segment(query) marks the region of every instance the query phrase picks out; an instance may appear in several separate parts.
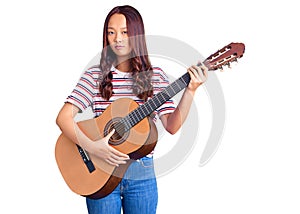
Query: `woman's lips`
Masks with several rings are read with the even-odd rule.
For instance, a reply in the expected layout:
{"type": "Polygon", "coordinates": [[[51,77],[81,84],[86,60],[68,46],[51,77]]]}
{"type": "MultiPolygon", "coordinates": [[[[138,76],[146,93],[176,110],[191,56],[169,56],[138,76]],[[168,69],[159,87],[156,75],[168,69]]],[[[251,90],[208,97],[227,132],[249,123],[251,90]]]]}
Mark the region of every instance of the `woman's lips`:
{"type": "Polygon", "coordinates": [[[123,48],[124,48],[124,46],[118,45],[114,47],[116,48],[115,49],[119,50],[123,48]]]}

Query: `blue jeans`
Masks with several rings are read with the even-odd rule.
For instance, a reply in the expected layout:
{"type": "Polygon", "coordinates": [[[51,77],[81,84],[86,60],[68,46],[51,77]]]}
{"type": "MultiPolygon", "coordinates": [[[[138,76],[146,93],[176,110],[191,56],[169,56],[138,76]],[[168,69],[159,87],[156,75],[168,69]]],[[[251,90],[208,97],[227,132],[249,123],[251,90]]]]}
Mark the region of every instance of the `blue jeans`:
{"type": "Polygon", "coordinates": [[[129,167],[120,183],[112,193],[105,197],[97,200],[87,198],[86,201],[89,214],[120,214],[122,209],[124,214],[155,214],[158,200],[157,186],[153,163],[153,159],[151,158],[145,157],[137,161],[134,161],[129,167]]]}

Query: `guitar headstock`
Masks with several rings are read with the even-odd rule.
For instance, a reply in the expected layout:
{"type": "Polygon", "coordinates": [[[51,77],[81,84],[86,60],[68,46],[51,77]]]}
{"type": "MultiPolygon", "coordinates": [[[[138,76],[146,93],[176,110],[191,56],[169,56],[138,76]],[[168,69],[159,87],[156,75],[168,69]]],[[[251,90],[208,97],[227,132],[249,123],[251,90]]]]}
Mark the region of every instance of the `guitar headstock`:
{"type": "Polygon", "coordinates": [[[219,69],[223,70],[223,66],[227,65],[229,67],[232,62],[237,62],[237,59],[242,57],[244,53],[245,49],[245,45],[242,43],[231,43],[211,55],[203,62],[209,70],[215,70],[219,69]]]}

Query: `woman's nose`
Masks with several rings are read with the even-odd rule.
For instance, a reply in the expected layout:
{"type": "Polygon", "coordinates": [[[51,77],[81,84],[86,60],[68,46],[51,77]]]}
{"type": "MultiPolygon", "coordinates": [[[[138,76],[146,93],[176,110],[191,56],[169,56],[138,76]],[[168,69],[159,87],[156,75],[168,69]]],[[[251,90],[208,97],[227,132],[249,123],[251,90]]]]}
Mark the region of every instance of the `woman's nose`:
{"type": "Polygon", "coordinates": [[[118,43],[122,41],[122,37],[121,33],[116,33],[115,39],[115,43],[116,42],[118,43]]]}

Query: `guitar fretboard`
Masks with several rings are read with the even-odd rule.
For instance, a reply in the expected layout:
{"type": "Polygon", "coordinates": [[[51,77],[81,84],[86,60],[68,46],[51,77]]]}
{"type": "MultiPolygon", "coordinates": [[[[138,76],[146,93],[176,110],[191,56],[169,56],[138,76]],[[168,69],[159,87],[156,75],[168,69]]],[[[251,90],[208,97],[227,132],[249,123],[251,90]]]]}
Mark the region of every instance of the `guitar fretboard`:
{"type": "Polygon", "coordinates": [[[185,74],[175,81],[169,85],[162,91],[158,93],[152,98],[131,112],[126,116],[119,121],[121,123],[125,126],[123,126],[125,132],[129,130],[143,119],[148,116],[167,101],[178,93],[185,88],[186,88],[190,81],[190,76],[187,72],[185,74]]]}

